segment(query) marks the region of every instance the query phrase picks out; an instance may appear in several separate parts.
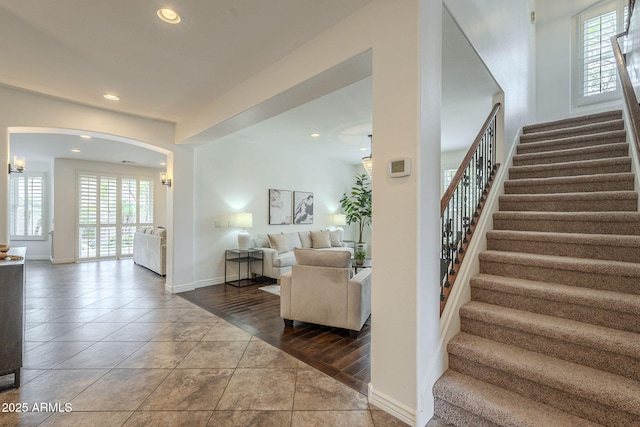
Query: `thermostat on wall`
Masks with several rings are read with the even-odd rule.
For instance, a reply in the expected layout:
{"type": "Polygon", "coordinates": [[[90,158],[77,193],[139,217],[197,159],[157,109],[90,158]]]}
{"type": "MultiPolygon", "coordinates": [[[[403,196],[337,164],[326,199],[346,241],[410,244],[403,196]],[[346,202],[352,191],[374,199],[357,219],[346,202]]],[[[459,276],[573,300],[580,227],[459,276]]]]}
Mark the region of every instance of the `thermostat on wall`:
{"type": "Polygon", "coordinates": [[[407,176],[411,174],[411,159],[407,157],[398,158],[389,160],[388,173],[390,177],[402,177],[407,176]]]}

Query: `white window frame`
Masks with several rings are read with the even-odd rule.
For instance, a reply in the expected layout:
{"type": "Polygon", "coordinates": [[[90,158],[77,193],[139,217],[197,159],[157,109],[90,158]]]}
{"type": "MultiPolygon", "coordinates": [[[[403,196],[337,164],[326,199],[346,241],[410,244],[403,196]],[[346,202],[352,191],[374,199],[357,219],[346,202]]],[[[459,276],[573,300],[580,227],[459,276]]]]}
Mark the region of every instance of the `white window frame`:
{"type": "MultiPolygon", "coordinates": [[[[10,175],[10,189],[9,193],[11,199],[11,195],[17,198],[17,194],[13,192],[15,181],[21,178],[27,179],[36,177],[41,179],[41,215],[40,234],[15,234],[11,231],[15,230],[12,223],[10,227],[10,239],[17,241],[42,241],[47,240],[48,236],[47,206],[47,181],[44,173],[30,172],[22,172],[24,173],[10,175]]],[[[18,200],[11,200],[9,201],[10,213],[10,221],[13,221],[13,215],[16,213],[14,207],[18,200]]],[[[31,207],[33,206],[27,206],[24,220],[26,224],[32,214],[31,207]]],[[[29,186],[27,185],[25,189],[28,195],[28,191],[29,186]]]]}
{"type": "MultiPolygon", "coordinates": [[[[584,91],[584,34],[583,25],[589,20],[612,11],[616,11],[616,34],[622,32],[625,24],[624,20],[625,6],[625,2],[618,0],[608,0],[596,4],[573,17],[573,35],[572,39],[573,43],[572,79],[573,103],[575,107],[580,107],[613,100],[621,98],[621,89],[617,70],[615,71],[616,85],[616,90],[585,96],[584,91]]],[[[610,43],[607,39],[605,43],[610,43]]]]}
{"type": "Polygon", "coordinates": [[[78,171],[76,179],[77,184],[76,209],[77,214],[75,247],[76,261],[87,261],[105,259],[117,259],[131,257],[133,252],[123,252],[122,240],[124,228],[133,228],[133,233],[139,226],[153,226],[153,215],[154,181],[152,177],[141,175],[123,174],[87,171],[78,171]],[[83,223],[80,215],[81,199],[81,176],[91,176],[96,178],[98,189],[96,202],[95,223],[83,223]],[[135,220],[131,222],[124,222],[123,217],[122,181],[131,179],[136,181],[136,194],[135,220]],[[103,209],[102,204],[105,199],[101,198],[100,187],[103,179],[115,179],[116,183],[115,188],[116,205],[115,214],[115,221],[111,218],[113,214],[106,214],[107,211],[103,209]],[[80,238],[82,228],[94,228],[96,232],[95,239],[95,256],[87,256],[82,254],[80,238]],[[142,181],[149,183],[151,198],[146,202],[150,203],[151,213],[151,222],[140,222],[141,202],[140,186],[142,181]],[[101,229],[114,229],[116,244],[115,254],[102,255],[100,248],[101,229]],[[104,216],[108,217],[105,223],[104,216]]]}

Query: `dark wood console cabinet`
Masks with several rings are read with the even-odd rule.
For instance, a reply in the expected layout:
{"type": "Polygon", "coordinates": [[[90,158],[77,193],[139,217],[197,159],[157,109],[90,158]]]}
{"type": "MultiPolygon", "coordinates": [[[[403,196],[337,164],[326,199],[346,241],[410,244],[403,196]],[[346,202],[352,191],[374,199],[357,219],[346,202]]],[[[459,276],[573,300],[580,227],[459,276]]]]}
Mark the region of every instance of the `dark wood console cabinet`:
{"type": "Polygon", "coordinates": [[[7,385],[2,381],[0,390],[20,387],[20,370],[22,366],[24,330],[24,314],[25,262],[26,248],[11,248],[8,254],[22,256],[22,260],[0,260],[0,377],[13,376],[13,382],[7,385]]]}

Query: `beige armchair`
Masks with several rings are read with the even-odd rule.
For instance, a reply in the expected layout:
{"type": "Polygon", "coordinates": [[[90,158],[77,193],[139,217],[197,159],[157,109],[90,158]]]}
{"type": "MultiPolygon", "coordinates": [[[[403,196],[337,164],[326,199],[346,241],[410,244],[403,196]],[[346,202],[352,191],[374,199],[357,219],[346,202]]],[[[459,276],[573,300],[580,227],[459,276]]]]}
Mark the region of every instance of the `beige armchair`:
{"type": "Polygon", "coordinates": [[[348,329],[351,336],[355,338],[371,313],[371,268],[362,269],[357,275],[352,276],[351,253],[347,251],[336,251],[330,252],[296,248],[294,252],[296,259],[296,264],[292,266],[292,271],[281,276],[281,295],[280,302],[281,316],[284,320],[285,327],[292,327],[294,320],[348,329]]]}

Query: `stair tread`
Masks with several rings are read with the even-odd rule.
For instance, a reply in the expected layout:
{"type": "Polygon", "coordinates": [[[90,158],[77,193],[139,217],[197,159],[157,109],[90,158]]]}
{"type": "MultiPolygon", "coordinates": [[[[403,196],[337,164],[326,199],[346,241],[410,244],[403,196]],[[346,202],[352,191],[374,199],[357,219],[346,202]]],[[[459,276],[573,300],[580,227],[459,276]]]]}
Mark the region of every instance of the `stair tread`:
{"type": "Polygon", "coordinates": [[[536,178],[512,179],[504,181],[505,186],[510,186],[514,187],[523,186],[541,186],[555,184],[567,184],[591,182],[593,181],[606,182],[631,180],[635,177],[633,173],[626,172],[624,173],[610,173],[589,175],[567,176],[536,178]]]}
{"type": "Polygon", "coordinates": [[[628,148],[628,142],[619,142],[617,143],[610,143],[606,144],[582,147],[562,149],[550,151],[531,153],[515,154],[513,157],[514,164],[516,161],[529,160],[536,160],[549,158],[566,157],[570,157],[575,155],[591,153],[598,153],[611,151],[628,148]]]}
{"type": "Polygon", "coordinates": [[[555,126],[574,127],[570,124],[581,123],[590,123],[614,120],[618,120],[622,118],[622,110],[612,110],[604,112],[589,114],[557,120],[532,124],[523,127],[523,133],[535,133],[537,129],[541,129],[555,126]]]}
{"type": "Polygon", "coordinates": [[[434,387],[434,395],[454,405],[470,411],[487,420],[499,425],[526,426],[538,425],[557,426],[573,426],[594,427],[599,425],[542,403],[527,398],[523,396],[452,370],[448,370],[436,383],[434,387]]]}
{"type": "Polygon", "coordinates": [[[615,130],[624,129],[624,121],[621,119],[613,119],[605,121],[592,123],[580,124],[576,126],[554,129],[523,133],[520,138],[520,142],[526,144],[528,140],[538,138],[553,139],[560,138],[567,135],[583,135],[602,132],[609,130],[615,130]]]}
{"type": "Polygon", "coordinates": [[[603,222],[612,221],[633,222],[640,222],[640,212],[622,212],[618,211],[610,212],[549,212],[527,211],[500,211],[493,213],[494,218],[508,218],[521,219],[530,221],[536,219],[540,219],[550,221],[569,221],[573,222],[588,219],[603,222]]]}
{"type": "Polygon", "coordinates": [[[471,278],[471,286],[495,290],[505,293],[526,295],[556,301],[564,301],[569,303],[597,308],[610,309],[615,306],[617,311],[640,315],[640,295],[629,294],[592,288],[583,288],[567,285],[531,280],[480,273],[471,278]]]}
{"type": "Polygon", "coordinates": [[[501,326],[580,345],[640,359],[640,334],[610,328],[572,320],[505,307],[477,301],[471,301],[463,306],[460,310],[460,316],[478,321],[501,325],[501,326]]]}
{"type": "Polygon", "coordinates": [[[450,340],[448,347],[449,353],[482,364],[488,364],[498,370],[510,373],[519,377],[605,405],[635,415],[640,415],[640,382],[625,377],[549,356],[516,347],[462,332],[450,340]]]}
{"type": "Polygon", "coordinates": [[[620,276],[636,277],[640,278],[640,264],[620,261],[590,259],[570,257],[563,257],[555,255],[549,255],[513,252],[487,250],[479,254],[480,261],[506,261],[513,264],[551,268],[562,270],[577,271],[587,272],[597,274],[613,274],[620,276]]]}
{"type": "Polygon", "coordinates": [[[619,139],[622,140],[616,142],[622,142],[626,141],[626,130],[617,130],[615,131],[609,131],[584,135],[571,136],[550,140],[537,141],[525,143],[517,146],[517,154],[525,154],[519,151],[533,151],[537,150],[550,151],[554,151],[558,149],[558,146],[576,144],[588,141],[601,141],[606,138],[619,139]],[[543,150],[549,148],[552,150],[543,150]]]}
{"type": "MultiPolygon", "coordinates": [[[[640,235],[593,234],[548,232],[540,231],[495,230],[487,231],[487,238],[496,238],[508,240],[520,241],[524,240],[551,243],[557,243],[557,242],[581,245],[628,247],[640,249],[640,235]]],[[[640,263],[640,251],[638,254],[638,260],[640,263]]]]}
{"type": "Polygon", "coordinates": [[[547,194],[543,193],[525,194],[506,194],[499,196],[499,200],[525,200],[531,202],[541,200],[559,200],[563,199],[570,200],[590,200],[613,199],[625,200],[637,198],[638,196],[636,191],[630,190],[619,190],[617,191],[582,192],[558,193],[551,193],[547,194]]]}
{"type": "Polygon", "coordinates": [[[594,167],[601,166],[624,165],[631,165],[631,158],[627,156],[625,157],[618,157],[598,159],[593,159],[578,161],[573,161],[561,162],[550,164],[524,165],[513,166],[509,168],[509,172],[513,171],[518,172],[533,172],[545,170],[554,170],[563,169],[582,168],[593,169],[594,167]]]}

